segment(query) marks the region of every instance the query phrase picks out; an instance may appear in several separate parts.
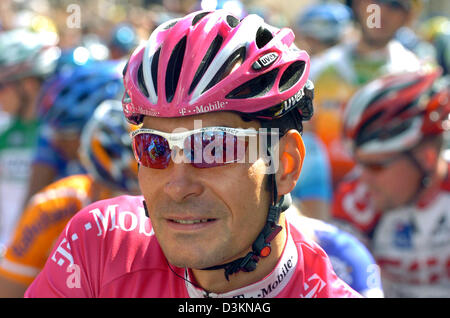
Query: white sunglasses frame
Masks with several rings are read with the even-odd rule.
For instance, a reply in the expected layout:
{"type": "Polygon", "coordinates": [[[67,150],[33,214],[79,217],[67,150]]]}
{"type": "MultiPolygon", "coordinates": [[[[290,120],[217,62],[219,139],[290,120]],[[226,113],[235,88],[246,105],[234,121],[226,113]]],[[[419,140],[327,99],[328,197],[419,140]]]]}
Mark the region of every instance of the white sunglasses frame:
{"type": "MultiPolygon", "coordinates": [[[[218,126],[211,127],[206,127],[198,129],[191,130],[179,132],[169,133],[156,130],[148,128],[141,128],[131,132],[130,135],[132,139],[138,135],[148,133],[163,137],[167,140],[170,149],[172,153],[172,160],[175,152],[173,150],[175,146],[180,150],[184,150],[184,142],[187,137],[194,135],[198,133],[213,132],[225,132],[237,137],[254,137],[260,134],[273,135],[279,135],[278,129],[276,132],[264,130],[263,128],[261,132],[253,128],[242,129],[244,128],[237,128],[218,126]]],[[[222,164],[234,163],[237,161],[227,161],[222,164]]]]}
{"type": "Polygon", "coordinates": [[[148,133],[160,136],[166,139],[169,145],[169,149],[172,150],[175,146],[180,149],[184,149],[184,142],[186,138],[193,135],[198,133],[213,132],[223,132],[231,134],[238,137],[250,137],[258,135],[258,131],[252,128],[247,129],[226,127],[216,126],[218,127],[206,127],[198,129],[179,132],[169,133],[147,128],[141,128],[130,133],[132,139],[136,136],[140,134],[148,133]]]}

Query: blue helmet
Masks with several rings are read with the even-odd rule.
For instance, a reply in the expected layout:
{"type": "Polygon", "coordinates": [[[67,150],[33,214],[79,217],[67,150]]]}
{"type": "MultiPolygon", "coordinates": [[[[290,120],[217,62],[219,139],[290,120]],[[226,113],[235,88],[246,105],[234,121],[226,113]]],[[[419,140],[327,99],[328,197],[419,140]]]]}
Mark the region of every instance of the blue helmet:
{"type": "Polygon", "coordinates": [[[89,51],[86,47],[82,46],[77,46],[79,47],[74,47],[69,49],[65,49],[61,50],[61,55],[58,61],[56,66],[55,73],[68,71],[69,69],[87,64],[94,60],[91,55],[89,51]]]}
{"type": "Polygon", "coordinates": [[[80,158],[81,162],[87,171],[97,180],[115,189],[123,191],[132,192],[138,191],[137,172],[137,163],[134,158],[132,150],[130,133],[132,128],[123,115],[122,102],[118,99],[113,100],[105,100],[97,107],[94,113],[85,126],[81,135],[81,142],[79,150],[80,158]]]}
{"type": "Polygon", "coordinates": [[[139,43],[139,39],[135,29],[131,24],[127,23],[119,23],[114,29],[111,36],[110,44],[120,49],[122,52],[127,53],[136,47],[139,43]]]}
{"type": "Polygon", "coordinates": [[[303,34],[317,39],[322,42],[331,43],[338,42],[346,28],[349,26],[352,20],[352,10],[347,6],[340,3],[322,3],[320,4],[315,4],[308,7],[302,11],[296,21],[296,28],[303,34]]]}
{"type": "Polygon", "coordinates": [[[67,69],[67,71],[58,73],[45,82],[38,101],[37,107],[38,115],[44,125],[51,127],[53,130],[72,131],[80,133],[87,120],[91,117],[95,109],[101,102],[105,100],[119,97],[123,92],[122,73],[124,62],[109,60],[107,61],[99,61],[88,63],[84,65],[67,69]]]}

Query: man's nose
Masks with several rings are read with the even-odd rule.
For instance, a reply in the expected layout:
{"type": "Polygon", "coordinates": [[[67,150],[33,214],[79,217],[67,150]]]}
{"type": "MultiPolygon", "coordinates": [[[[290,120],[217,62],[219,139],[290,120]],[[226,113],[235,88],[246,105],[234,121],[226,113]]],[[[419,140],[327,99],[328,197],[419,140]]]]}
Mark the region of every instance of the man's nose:
{"type": "Polygon", "coordinates": [[[168,168],[166,168],[169,175],[164,186],[164,191],[173,201],[177,202],[181,202],[193,196],[198,196],[202,194],[204,190],[204,186],[202,184],[195,175],[200,171],[188,163],[176,163],[171,161],[168,168]]]}

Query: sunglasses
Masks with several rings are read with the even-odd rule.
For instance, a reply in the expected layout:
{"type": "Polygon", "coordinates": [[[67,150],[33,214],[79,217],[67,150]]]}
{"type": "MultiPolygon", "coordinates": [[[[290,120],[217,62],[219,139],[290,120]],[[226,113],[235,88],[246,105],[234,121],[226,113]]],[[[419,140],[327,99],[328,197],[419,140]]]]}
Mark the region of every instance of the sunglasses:
{"type": "Polygon", "coordinates": [[[377,162],[370,162],[358,161],[358,164],[362,166],[364,169],[369,170],[375,173],[379,173],[386,169],[404,156],[401,154],[399,155],[395,156],[386,160],[377,162]]]}
{"type": "Polygon", "coordinates": [[[139,129],[131,132],[133,151],[136,159],[138,163],[147,168],[164,169],[168,167],[171,158],[175,163],[179,163],[179,157],[181,157],[182,162],[191,164],[197,168],[209,168],[237,162],[244,162],[250,138],[248,137],[255,137],[260,133],[254,129],[243,129],[224,127],[207,127],[183,132],[167,133],[151,129],[139,129]],[[183,156],[176,155],[179,151],[173,151],[175,147],[183,151],[183,156]]]}

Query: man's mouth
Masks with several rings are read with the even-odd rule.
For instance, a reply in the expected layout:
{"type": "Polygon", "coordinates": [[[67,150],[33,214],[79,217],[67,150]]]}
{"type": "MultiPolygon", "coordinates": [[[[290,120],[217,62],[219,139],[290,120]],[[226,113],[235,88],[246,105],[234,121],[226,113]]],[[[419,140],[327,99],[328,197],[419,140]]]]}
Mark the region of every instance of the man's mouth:
{"type": "Polygon", "coordinates": [[[168,227],[177,231],[188,231],[199,230],[208,228],[214,224],[219,220],[215,218],[179,218],[173,217],[175,218],[168,218],[166,219],[168,227]]]}
{"type": "Polygon", "coordinates": [[[174,219],[170,219],[169,221],[180,224],[188,224],[186,225],[193,224],[204,223],[213,221],[216,219],[198,219],[190,220],[174,219]]]}

